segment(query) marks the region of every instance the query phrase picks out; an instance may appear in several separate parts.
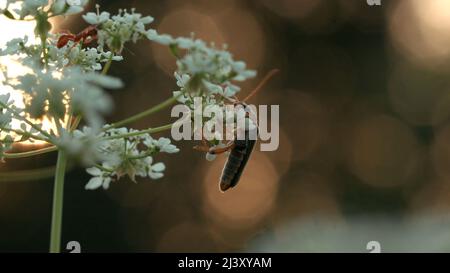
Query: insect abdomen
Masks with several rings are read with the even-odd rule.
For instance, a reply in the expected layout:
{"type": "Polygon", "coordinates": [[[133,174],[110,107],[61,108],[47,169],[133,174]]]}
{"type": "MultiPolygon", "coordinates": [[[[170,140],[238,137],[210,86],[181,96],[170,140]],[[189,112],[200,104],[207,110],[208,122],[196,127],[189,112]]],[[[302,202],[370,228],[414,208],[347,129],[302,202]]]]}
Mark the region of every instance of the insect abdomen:
{"type": "Polygon", "coordinates": [[[227,161],[224,167],[221,178],[220,185],[220,190],[225,191],[232,187],[234,187],[238,182],[250,155],[252,151],[255,141],[244,140],[246,141],[235,141],[236,146],[232,149],[227,161]]]}
{"type": "Polygon", "coordinates": [[[221,178],[220,185],[221,190],[224,191],[232,187],[237,183],[234,181],[238,171],[244,159],[245,153],[245,149],[233,148],[224,167],[221,178]]]}

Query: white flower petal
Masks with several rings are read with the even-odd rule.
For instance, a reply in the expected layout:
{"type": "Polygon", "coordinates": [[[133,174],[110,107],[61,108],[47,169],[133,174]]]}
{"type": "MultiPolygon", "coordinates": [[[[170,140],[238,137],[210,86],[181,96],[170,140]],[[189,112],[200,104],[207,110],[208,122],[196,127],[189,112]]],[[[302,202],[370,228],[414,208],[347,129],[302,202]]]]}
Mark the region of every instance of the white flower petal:
{"type": "Polygon", "coordinates": [[[102,185],[103,189],[107,190],[109,187],[111,180],[112,179],[108,177],[106,178],[105,178],[102,185]]]}
{"type": "Polygon", "coordinates": [[[85,189],[88,190],[94,190],[100,187],[103,183],[103,179],[100,177],[94,177],[89,180],[89,182],[85,185],[85,189]]]}
{"type": "Polygon", "coordinates": [[[155,164],[151,167],[152,171],[157,172],[161,172],[165,170],[165,166],[164,163],[160,162],[161,163],[157,163],[155,164]]]}
{"type": "Polygon", "coordinates": [[[98,176],[102,175],[102,171],[98,168],[96,167],[93,167],[86,169],[87,173],[88,173],[93,176],[98,176]]]}
{"type": "Polygon", "coordinates": [[[150,178],[154,179],[158,179],[163,177],[164,175],[163,173],[159,172],[150,172],[149,175],[150,178]]]}

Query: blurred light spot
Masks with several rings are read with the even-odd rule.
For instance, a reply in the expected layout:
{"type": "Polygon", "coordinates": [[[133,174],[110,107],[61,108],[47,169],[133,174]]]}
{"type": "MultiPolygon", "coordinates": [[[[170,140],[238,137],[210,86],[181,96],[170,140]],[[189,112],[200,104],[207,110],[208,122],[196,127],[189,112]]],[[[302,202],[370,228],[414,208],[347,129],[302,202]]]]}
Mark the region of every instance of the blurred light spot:
{"type": "MultiPolygon", "coordinates": [[[[233,9],[228,9],[227,11],[220,14],[215,18],[217,23],[220,27],[229,50],[233,55],[235,60],[241,60],[247,63],[247,66],[251,69],[258,69],[264,60],[266,53],[266,44],[265,33],[264,33],[260,23],[253,14],[247,11],[242,7],[238,7],[233,9]]],[[[264,76],[264,71],[259,71],[261,77],[264,76]]]]}
{"type": "Polygon", "coordinates": [[[278,173],[275,169],[272,163],[265,154],[255,150],[249,160],[238,185],[224,193],[219,190],[218,183],[221,173],[222,168],[225,163],[226,156],[218,157],[212,164],[208,164],[208,170],[203,180],[205,193],[204,208],[205,212],[210,219],[224,227],[235,229],[245,229],[259,223],[271,210],[274,204],[278,186],[278,173]]]}
{"type": "Polygon", "coordinates": [[[203,12],[210,14],[222,13],[234,8],[239,4],[239,0],[214,1],[208,0],[196,0],[195,2],[182,0],[170,0],[166,2],[171,9],[188,7],[203,12]]]}
{"type": "Polygon", "coordinates": [[[404,0],[396,2],[389,18],[390,31],[390,35],[398,50],[404,54],[407,58],[419,64],[427,66],[434,66],[447,61],[450,56],[450,21],[450,1],[446,0],[404,0]]]}
{"type": "Polygon", "coordinates": [[[413,194],[411,197],[411,204],[410,208],[412,212],[419,213],[425,213],[428,215],[432,215],[442,213],[447,213],[450,208],[450,181],[449,177],[444,177],[438,179],[434,181],[426,181],[421,189],[413,194]]]}
{"type": "Polygon", "coordinates": [[[210,252],[216,250],[216,246],[214,240],[208,230],[202,225],[197,224],[194,222],[184,222],[173,227],[163,234],[158,244],[157,249],[158,252],[210,252]]]}
{"type": "Polygon", "coordinates": [[[382,115],[367,117],[358,123],[355,127],[352,135],[349,140],[349,166],[351,171],[360,179],[366,183],[376,187],[392,187],[401,185],[412,180],[416,176],[419,169],[420,148],[416,138],[409,128],[398,120],[388,116],[382,115]]]}
{"type": "Polygon", "coordinates": [[[310,218],[318,215],[322,216],[327,214],[327,218],[336,220],[341,219],[342,216],[333,190],[330,185],[330,181],[324,176],[304,170],[297,170],[295,174],[290,176],[289,181],[287,181],[282,192],[280,192],[277,207],[274,213],[276,220],[278,226],[293,219],[310,218]]]}
{"type": "Polygon", "coordinates": [[[320,102],[314,97],[307,93],[296,90],[290,90],[287,92],[283,92],[282,96],[285,96],[286,100],[283,104],[285,106],[284,111],[288,111],[285,115],[286,120],[283,121],[292,125],[288,129],[289,135],[295,142],[295,150],[293,153],[293,159],[296,160],[306,161],[314,154],[323,143],[326,135],[328,125],[325,112],[320,102]]]}
{"type": "Polygon", "coordinates": [[[208,222],[208,230],[211,235],[217,243],[219,252],[232,252],[238,250],[244,249],[247,243],[260,229],[259,227],[251,226],[243,227],[237,231],[237,227],[224,226],[217,222],[208,222]]]}
{"type": "Polygon", "coordinates": [[[279,141],[279,146],[277,150],[269,153],[267,153],[273,163],[278,171],[280,176],[286,173],[289,169],[291,165],[293,152],[294,152],[293,148],[292,143],[288,135],[283,128],[280,128],[279,141]]]}
{"type": "Polygon", "coordinates": [[[335,31],[342,23],[345,20],[349,17],[348,10],[349,12],[349,5],[343,5],[338,1],[310,0],[297,1],[295,0],[287,0],[275,1],[265,0],[263,2],[270,10],[283,17],[295,22],[302,31],[308,33],[319,33],[335,31]]]}

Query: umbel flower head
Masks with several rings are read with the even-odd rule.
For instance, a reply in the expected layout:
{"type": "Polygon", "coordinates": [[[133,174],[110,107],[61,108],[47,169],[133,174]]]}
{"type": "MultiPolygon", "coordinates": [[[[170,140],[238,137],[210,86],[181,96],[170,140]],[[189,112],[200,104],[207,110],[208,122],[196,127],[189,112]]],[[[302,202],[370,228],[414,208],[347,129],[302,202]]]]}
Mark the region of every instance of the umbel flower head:
{"type": "Polygon", "coordinates": [[[113,53],[121,53],[124,47],[124,44],[130,41],[137,42],[138,40],[147,36],[148,30],[146,30],[146,26],[155,20],[150,16],[143,17],[140,13],[136,13],[134,8],[129,12],[126,10],[119,10],[118,14],[112,16],[107,12],[99,12],[99,9],[97,5],[97,13],[90,12],[83,16],[83,18],[87,23],[97,26],[98,36],[98,42],[101,47],[107,46],[113,53]]]}
{"type": "Polygon", "coordinates": [[[112,102],[108,95],[104,92],[102,88],[106,88],[113,89],[122,87],[122,83],[119,79],[95,73],[87,72],[83,72],[81,68],[76,66],[72,66],[61,71],[49,68],[43,70],[36,66],[30,67],[33,72],[14,78],[8,78],[7,81],[13,88],[24,92],[24,97],[25,111],[33,118],[41,118],[45,116],[50,119],[63,119],[69,108],[75,115],[83,115],[91,126],[99,127],[102,122],[102,115],[111,110],[112,102]]]}
{"type": "Polygon", "coordinates": [[[180,150],[171,143],[170,139],[162,137],[158,139],[154,139],[148,134],[144,134],[126,137],[120,137],[138,131],[125,128],[118,128],[105,131],[100,136],[103,140],[97,147],[97,151],[102,157],[101,163],[92,168],[88,168],[87,172],[93,176],[86,186],[86,189],[96,189],[100,187],[107,189],[110,182],[120,179],[124,175],[128,176],[132,181],[136,182],[136,176],[143,177],[147,177],[151,179],[158,179],[162,177],[166,166],[161,162],[154,162],[154,157],[160,153],[176,153],[180,150]]]}
{"type": "Polygon", "coordinates": [[[16,3],[20,4],[19,8],[13,9],[14,12],[18,14],[20,19],[23,19],[30,16],[35,17],[38,15],[56,16],[61,15],[66,16],[82,12],[89,1],[87,0],[56,0],[52,1],[44,0],[7,0],[5,10],[8,10],[10,4],[16,3]]]}
{"type": "MultiPolygon", "coordinates": [[[[217,49],[213,43],[209,45],[205,42],[192,36],[191,38],[182,37],[176,38],[166,34],[159,34],[154,30],[148,30],[148,39],[164,45],[168,45],[174,55],[177,59],[177,69],[174,74],[179,90],[174,91],[173,94],[179,102],[187,106],[191,111],[190,115],[193,119],[195,116],[194,112],[196,104],[195,99],[201,98],[202,106],[205,112],[209,112],[213,109],[218,108],[221,112],[225,113],[225,105],[230,102],[235,101],[235,96],[241,89],[236,83],[256,76],[256,71],[247,69],[245,62],[234,60],[231,53],[228,52],[226,45],[221,49],[217,49]]],[[[206,117],[205,113],[201,113],[204,124],[208,124],[208,121],[212,120],[214,116],[206,117]]],[[[201,132],[202,128],[194,128],[194,135],[197,131],[201,132]]]]}
{"type": "Polygon", "coordinates": [[[159,35],[155,30],[150,30],[148,37],[149,39],[162,44],[169,44],[173,53],[177,58],[177,69],[175,76],[180,90],[174,93],[181,103],[192,102],[192,96],[202,96],[209,99],[214,98],[216,102],[220,103],[234,96],[241,89],[232,81],[242,81],[256,76],[255,70],[247,70],[245,62],[239,61],[235,61],[227,50],[225,45],[223,49],[216,49],[214,44],[208,45],[200,39],[179,37],[175,39],[168,35],[159,35]],[[186,54],[180,56],[181,51],[186,54]]]}

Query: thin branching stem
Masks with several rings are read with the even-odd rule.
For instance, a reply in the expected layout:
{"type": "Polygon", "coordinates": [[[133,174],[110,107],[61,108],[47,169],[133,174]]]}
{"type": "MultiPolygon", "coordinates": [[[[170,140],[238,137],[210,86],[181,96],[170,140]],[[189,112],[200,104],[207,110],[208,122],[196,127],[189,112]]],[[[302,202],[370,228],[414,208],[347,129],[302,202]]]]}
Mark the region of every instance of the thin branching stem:
{"type": "Polygon", "coordinates": [[[55,146],[51,146],[49,147],[43,148],[35,150],[25,152],[13,153],[4,153],[3,156],[5,158],[15,159],[29,157],[47,153],[55,151],[56,151],[59,149],[55,146]]]}
{"type": "Polygon", "coordinates": [[[153,128],[149,128],[144,130],[137,131],[124,134],[116,135],[111,136],[103,138],[105,140],[118,139],[122,138],[126,138],[138,136],[143,134],[147,134],[156,133],[171,129],[173,125],[172,123],[169,124],[153,128]]]}
{"type": "Polygon", "coordinates": [[[176,97],[172,97],[155,106],[137,114],[123,120],[113,123],[110,125],[104,128],[103,131],[106,131],[112,128],[115,128],[123,126],[143,118],[162,110],[176,103],[177,99],[176,97]]]}
{"type": "Polygon", "coordinates": [[[51,141],[52,136],[47,132],[43,130],[26,118],[22,116],[13,109],[4,103],[0,101],[0,105],[4,108],[5,108],[12,113],[19,119],[23,121],[29,125],[34,129],[38,131],[42,134],[48,138],[49,139],[45,141],[51,141]]]}
{"type": "Polygon", "coordinates": [[[1,131],[13,132],[19,135],[35,139],[35,140],[46,141],[47,141],[47,139],[36,135],[33,135],[32,133],[16,129],[8,128],[0,128],[0,132],[1,131]]]}

